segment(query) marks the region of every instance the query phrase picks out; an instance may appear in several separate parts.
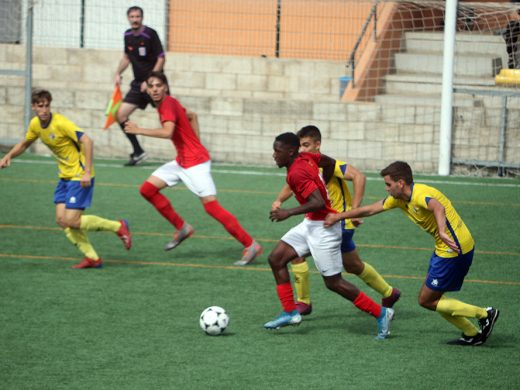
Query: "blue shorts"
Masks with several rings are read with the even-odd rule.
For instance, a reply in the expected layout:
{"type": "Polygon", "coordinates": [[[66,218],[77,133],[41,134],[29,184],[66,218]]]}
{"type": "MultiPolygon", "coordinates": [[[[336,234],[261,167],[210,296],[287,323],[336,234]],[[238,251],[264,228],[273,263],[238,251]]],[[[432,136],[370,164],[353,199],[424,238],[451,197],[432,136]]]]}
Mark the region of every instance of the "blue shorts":
{"type": "Polygon", "coordinates": [[[464,279],[467,274],[472,263],[474,252],[474,248],[471,251],[453,258],[443,258],[438,256],[434,253],[431,258],[427,277],[425,283],[426,286],[435,291],[458,291],[461,289],[464,279]]]}
{"type": "Polygon", "coordinates": [[[78,209],[82,210],[91,206],[94,187],[94,179],[91,180],[91,186],[86,188],[81,187],[80,181],[61,179],[57,184],[54,195],[54,203],[57,204],[65,203],[67,209],[78,209]]]}
{"type": "Polygon", "coordinates": [[[342,233],[341,253],[348,253],[354,251],[356,248],[353,238],[355,231],[354,229],[344,229],[343,227],[342,232],[342,233]]]}

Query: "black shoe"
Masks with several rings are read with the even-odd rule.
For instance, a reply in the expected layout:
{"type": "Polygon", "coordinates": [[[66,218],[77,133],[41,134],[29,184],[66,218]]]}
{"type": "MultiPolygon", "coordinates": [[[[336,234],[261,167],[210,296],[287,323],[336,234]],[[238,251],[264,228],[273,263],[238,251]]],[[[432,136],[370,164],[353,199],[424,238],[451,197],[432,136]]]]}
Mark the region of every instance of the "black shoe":
{"type": "Polygon", "coordinates": [[[135,154],[135,153],[130,154],[130,158],[128,162],[123,165],[127,166],[134,166],[140,163],[146,159],[147,158],[147,154],[144,151],[139,154],[135,154]]]}
{"type": "Polygon", "coordinates": [[[499,310],[496,309],[492,307],[488,307],[486,310],[488,314],[486,318],[478,320],[481,328],[481,332],[485,342],[490,336],[493,329],[495,323],[499,316],[499,310]]]}
{"type": "Polygon", "coordinates": [[[462,334],[460,338],[450,341],[446,344],[452,345],[473,346],[477,346],[483,344],[485,341],[481,332],[474,336],[467,336],[463,334],[462,334]]]}

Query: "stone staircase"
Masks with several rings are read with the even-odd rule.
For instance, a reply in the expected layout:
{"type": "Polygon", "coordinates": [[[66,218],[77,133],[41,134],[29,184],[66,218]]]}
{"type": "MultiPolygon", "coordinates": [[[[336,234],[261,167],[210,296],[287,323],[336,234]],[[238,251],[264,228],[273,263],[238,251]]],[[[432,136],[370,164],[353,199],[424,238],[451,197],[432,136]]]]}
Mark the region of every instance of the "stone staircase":
{"type": "MultiPolygon", "coordinates": [[[[384,77],[385,84],[384,93],[376,96],[375,101],[383,104],[404,105],[430,105],[437,106],[441,104],[442,77],[443,63],[443,32],[406,32],[404,39],[404,51],[396,54],[394,59],[395,65],[395,72],[384,77]]],[[[456,38],[454,72],[454,88],[461,88],[496,89],[494,76],[507,61],[507,56],[505,44],[501,36],[458,33],[456,38]]],[[[455,106],[472,106],[472,99],[466,95],[455,94],[454,99],[455,106]]]]}

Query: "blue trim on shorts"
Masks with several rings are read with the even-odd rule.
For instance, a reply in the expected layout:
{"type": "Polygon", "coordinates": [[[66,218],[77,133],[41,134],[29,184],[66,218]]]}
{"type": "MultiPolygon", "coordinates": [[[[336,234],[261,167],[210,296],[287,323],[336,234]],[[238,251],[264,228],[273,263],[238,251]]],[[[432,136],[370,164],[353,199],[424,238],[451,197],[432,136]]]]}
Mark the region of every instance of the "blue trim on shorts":
{"type": "Polygon", "coordinates": [[[425,283],[426,286],[435,291],[459,291],[462,287],[464,279],[467,274],[472,263],[474,252],[474,248],[470,251],[453,258],[445,258],[438,256],[434,253],[430,259],[430,263],[425,283]]]}
{"type": "Polygon", "coordinates": [[[355,234],[355,229],[342,229],[342,233],[341,252],[344,253],[348,253],[353,251],[357,248],[353,240],[354,232],[355,234]]]}
{"type": "Polygon", "coordinates": [[[95,182],[95,178],[91,178],[91,186],[86,188],[81,187],[80,181],[76,181],[64,179],[60,179],[55,189],[54,198],[54,204],[65,204],[67,209],[76,209],[83,210],[91,206],[95,182]]]}

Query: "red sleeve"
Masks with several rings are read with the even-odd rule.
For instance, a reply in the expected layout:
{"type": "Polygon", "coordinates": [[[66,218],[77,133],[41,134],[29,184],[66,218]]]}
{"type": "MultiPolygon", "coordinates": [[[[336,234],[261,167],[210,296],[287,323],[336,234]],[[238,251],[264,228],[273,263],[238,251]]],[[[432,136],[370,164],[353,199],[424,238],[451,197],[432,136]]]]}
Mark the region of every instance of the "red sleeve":
{"type": "Polygon", "coordinates": [[[159,112],[160,120],[161,124],[168,121],[175,123],[176,123],[178,116],[177,112],[177,108],[174,101],[170,99],[166,99],[161,105],[159,108],[159,112]]]}
{"type": "Polygon", "coordinates": [[[289,184],[294,193],[299,195],[304,200],[308,199],[311,193],[318,189],[318,185],[316,183],[312,174],[306,169],[304,169],[305,165],[300,166],[299,168],[292,173],[289,184]]]}

